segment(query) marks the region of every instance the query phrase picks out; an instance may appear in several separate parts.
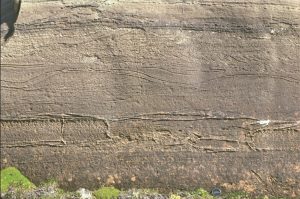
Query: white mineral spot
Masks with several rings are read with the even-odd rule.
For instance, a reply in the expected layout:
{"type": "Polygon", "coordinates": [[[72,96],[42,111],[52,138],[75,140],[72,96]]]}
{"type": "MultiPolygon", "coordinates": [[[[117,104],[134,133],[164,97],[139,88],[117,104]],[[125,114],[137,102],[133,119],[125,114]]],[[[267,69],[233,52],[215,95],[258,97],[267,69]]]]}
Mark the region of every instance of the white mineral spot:
{"type": "Polygon", "coordinates": [[[82,59],[82,63],[93,63],[97,62],[98,58],[95,56],[84,56],[82,59]]]}
{"type": "Polygon", "coordinates": [[[269,125],[270,121],[271,120],[259,120],[261,121],[257,121],[257,123],[264,126],[269,125]]]}
{"type": "Polygon", "coordinates": [[[81,188],[77,191],[80,195],[80,199],[92,199],[93,198],[92,193],[92,192],[86,189],[82,188],[81,188]]]}
{"type": "Polygon", "coordinates": [[[272,29],[271,32],[271,34],[274,34],[275,32],[276,31],[272,29]]]}

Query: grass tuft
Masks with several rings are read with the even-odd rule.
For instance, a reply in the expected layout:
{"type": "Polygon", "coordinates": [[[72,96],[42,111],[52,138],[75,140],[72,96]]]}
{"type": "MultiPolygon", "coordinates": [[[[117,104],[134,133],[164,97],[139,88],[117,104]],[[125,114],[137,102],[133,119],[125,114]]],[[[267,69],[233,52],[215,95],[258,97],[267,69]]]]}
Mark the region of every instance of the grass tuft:
{"type": "Polygon", "coordinates": [[[240,191],[236,191],[238,192],[233,192],[229,193],[226,195],[226,199],[250,199],[250,197],[248,193],[240,191]]]}
{"type": "Polygon", "coordinates": [[[171,194],[170,197],[170,199],[181,199],[181,196],[180,196],[176,194],[171,194]]]}
{"type": "Polygon", "coordinates": [[[192,196],[195,198],[211,199],[215,198],[211,195],[210,194],[210,193],[205,190],[201,188],[198,188],[198,189],[192,192],[192,196]]]}
{"type": "Polygon", "coordinates": [[[13,167],[8,167],[6,168],[1,170],[1,193],[4,193],[8,191],[9,187],[18,187],[24,189],[29,189],[37,187],[31,182],[23,175],[21,173],[17,168],[13,167]]]}
{"type": "Polygon", "coordinates": [[[114,199],[118,198],[118,197],[120,194],[120,190],[117,189],[113,187],[103,187],[93,192],[93,194],[96,198],[97,199],[114,199]]]}

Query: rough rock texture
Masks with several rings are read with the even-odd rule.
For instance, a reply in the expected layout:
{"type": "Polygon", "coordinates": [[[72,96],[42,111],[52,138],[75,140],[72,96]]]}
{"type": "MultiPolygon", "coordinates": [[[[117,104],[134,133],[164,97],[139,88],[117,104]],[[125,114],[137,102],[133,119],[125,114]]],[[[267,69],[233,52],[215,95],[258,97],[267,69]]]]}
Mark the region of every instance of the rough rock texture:
{"type": "Polygon", "coordinates": [[[1,46],[1,167],[11,165],[17,166],[28,176],[36,182],[55,177],[63,186],[71,188],[85,187],[92,188],[106,183],[121,187],[187,188],[220,186],[227,190],[234,189],[243,189],[250,192],[300,196],[300,47],[300,2],[296,0],[231,0],[208,0],[117,0],[95,1],[91,0],[35,1],[26,0],[23,4],[14,36],[7,44],[1,46]]]}

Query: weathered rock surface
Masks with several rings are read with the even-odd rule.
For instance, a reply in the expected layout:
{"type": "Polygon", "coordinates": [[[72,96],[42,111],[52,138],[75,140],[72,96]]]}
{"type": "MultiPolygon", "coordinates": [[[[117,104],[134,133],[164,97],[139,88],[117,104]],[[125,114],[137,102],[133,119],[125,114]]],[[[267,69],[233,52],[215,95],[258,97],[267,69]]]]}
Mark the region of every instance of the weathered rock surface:
{"type": "Polygon", "coordinates": [[[201,186],[207,188],[217,185],[227,189],[244,189],[251,192],[267,192],[273,194],[300,196],[300,57],[299,44],[300,4],[298,0],[265,1],[257,0],[208,1],[200,0],[137,0],[77,1],[73,0],[59,1],[27,1],[23,3],[14,37],[6,44],[1,46],[1,166],[13,165],[18,167],[28,176],[36,182],[50,178],[57,178],[64,186],[72,188],[85,187],[91,188],[106,183],[122,187],[192,188],[201,186]]]}

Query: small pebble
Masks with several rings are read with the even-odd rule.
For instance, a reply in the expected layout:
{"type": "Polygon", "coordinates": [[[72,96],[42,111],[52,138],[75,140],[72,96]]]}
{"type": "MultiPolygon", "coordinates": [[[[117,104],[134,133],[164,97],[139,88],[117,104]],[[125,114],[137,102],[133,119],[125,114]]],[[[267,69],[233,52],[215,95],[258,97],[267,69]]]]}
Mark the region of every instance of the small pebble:
{"type": "Polygon", "coordinates": [[[213,188],[211,192],[212,195],[216,197],[221,195],[222,191],[221,193],[221,189],[217,188],[213,188]]]}

